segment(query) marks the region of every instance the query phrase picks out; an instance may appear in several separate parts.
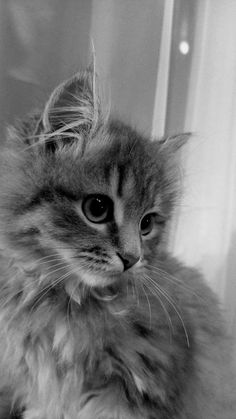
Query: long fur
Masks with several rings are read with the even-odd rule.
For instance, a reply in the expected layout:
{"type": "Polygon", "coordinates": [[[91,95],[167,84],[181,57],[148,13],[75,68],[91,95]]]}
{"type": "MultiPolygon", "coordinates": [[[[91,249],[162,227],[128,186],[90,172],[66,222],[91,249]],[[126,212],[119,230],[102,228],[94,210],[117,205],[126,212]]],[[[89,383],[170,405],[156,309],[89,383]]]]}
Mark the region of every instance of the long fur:
{"type": "Polygon", "coordinates": [[[95,85],[95,72],[89,70],[60,85],[52,94],[43,111],[35,113],[16,127],[9,129],[6,147],[0,158],[0,419],[7,419],[17,414],[28,419],[236,419],[236,383],[231,361],[231,347],[217,299],[196,270],[183,266],[166,252],[166,240],[169,222],[179,193],[178,160],[179,149],[187,140],[188,134],[152,142],[121,122],[104,119],[95,85]],[[113,217],[106,222],[96,224],[87,219],[83,209],[85,200],[95,194],[108,197],[113,206],[113,217]],[[142,235],[141,220],[148,213],[155,213],[155,220],[150,233],[142,235]],[[140,260],[127,270],[125,263],[131,256],[140,260]]]}

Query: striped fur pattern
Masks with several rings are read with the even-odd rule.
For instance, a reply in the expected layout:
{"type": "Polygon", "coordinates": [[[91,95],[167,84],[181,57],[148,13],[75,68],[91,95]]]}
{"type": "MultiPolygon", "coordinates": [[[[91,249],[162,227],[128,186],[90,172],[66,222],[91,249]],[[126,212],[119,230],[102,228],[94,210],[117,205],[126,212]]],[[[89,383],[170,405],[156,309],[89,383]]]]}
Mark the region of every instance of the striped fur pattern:
{"type": "Polygon", "coordinates": [[[7,142],[0,159],[0,419],[20,417],[27,419],[235,419],[235,383],[230,363],[230,348],[217,300],[196,271],[180,264],[166,253],[166,238],[170,218],[178,198],[179,185],[178,150],[189,136],[183,135],[152,142],[121,122],[104,118],[98,96],[94,73],[89,71],[78,75],[56,88],[42,112],[37,112],[16,127],[9,129],[7,142]]]}

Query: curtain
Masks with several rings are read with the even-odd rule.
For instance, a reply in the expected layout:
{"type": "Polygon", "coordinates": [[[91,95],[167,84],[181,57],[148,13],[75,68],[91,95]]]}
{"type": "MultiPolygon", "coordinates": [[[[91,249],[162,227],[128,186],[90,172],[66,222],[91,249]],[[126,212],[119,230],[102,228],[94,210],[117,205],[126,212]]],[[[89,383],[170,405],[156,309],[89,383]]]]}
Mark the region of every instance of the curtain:
{"type": "Polygon", "coordinates": [[[236,11],[236,0],[199,0],[195,18],[196,25],[193,42],[190,46],[192,50],[192,58],[188,88],[184,126],[185,130],[193,132],[193,136],[183,154],[184,176],[184,196],[175,221],[173,249],[174,253],[187,264],[198,267],[202,271],[210,285],[218,294],[224,306],[230,330],[236,338],[236,159],[236,11]]]}
{"type": "Polygon", "coordinates": [[[4,141],[4,128],[7,123],[12,123],[17,118],[22,117],[34,108],[41,107],[54,87],[61,81],[87,65],[90,39],[91,14],[92,0],[68,0],[65,5],[65,0],[0,0],[0,58],[1,62],[0,73],[1,96],[0,101],[0,127],[1,139],[0,143],[4,141]]]}

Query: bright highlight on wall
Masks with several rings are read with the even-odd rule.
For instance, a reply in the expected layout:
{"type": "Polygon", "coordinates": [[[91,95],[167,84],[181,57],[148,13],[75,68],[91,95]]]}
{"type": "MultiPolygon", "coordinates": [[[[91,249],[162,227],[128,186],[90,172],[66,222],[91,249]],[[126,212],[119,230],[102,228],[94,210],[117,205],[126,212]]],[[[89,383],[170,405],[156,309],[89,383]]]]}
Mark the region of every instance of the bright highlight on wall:
{"type": "Polygon", "coordinates": [[[179,44],[179,50],[181,54],[186,55],[189,53],[190,47],[189,43],[186,41],[181,41],[179,44]]]}

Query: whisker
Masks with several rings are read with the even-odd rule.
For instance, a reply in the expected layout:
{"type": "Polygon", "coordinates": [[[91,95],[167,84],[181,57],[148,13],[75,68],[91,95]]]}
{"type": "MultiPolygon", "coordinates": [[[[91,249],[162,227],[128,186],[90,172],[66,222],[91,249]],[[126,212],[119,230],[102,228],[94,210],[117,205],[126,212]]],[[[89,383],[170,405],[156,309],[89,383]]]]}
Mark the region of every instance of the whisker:
{"type": "MultiPolygon", "coordinates": [[[[28,283],[24,283],[23,287],[8,298],[6,299],[0,307],[1,310],[5,307],[18,295],[22,293],[24,294],[27,289],[30,288],[34,295],[38,291],[31,282],[28,283]]],[[[30,314],[33,310],[36,304],[46,295],[48,291],[57,285],[64,277],[60,277],[56,282],[55,280],[53,284],[49,284],[41,290],[40,296],[35,302],[31,309],[30,314]]],[[[29,292],[24,300],[25,299],[24,303],[26,303],[29,298],[29,292]]],[[[53,271],[52,270],[53,273],[63,268],[60,268],[53,271]]],[[[11,320],[15,317],[16,313],[12,316],[11,320]]],[[[44,279],[50,274],[47,274],[47,275],[42,278],[44,279]]]]}
{"type": "Polygon", "coordinates": [[[57,269],[53,269],[52,271],[47,272],[47,274],[46,275],[42,275],[42,279],[43,281],[49,276],[55,273],[56,272],[60,271],[60,270],[68,268],[68,266],[64,263],[61,263],[57,264],[51,268],[57,267],[57,269]],[[56,266],[60,266],[61,267],[58,267],[56,266]],[[64,266],[61,266],[62,264],[64,266]]]}
{"type": "Polygon", "coordinates": [[[126,293],[127,299],[128,301],[129,291],[129,282],[130,278],[128,278],[128,280],[126,284],[126,293]]]}
{"type": "Polygon", "coordinates": [[[47,255],[41,258],[35,260],[36,263],[40,262],[41,260],[45,260],[45,259],[57,257],[60,258],[60,255],[57,253],[53,253],[48,255],[47,255]]]}
{"type": "Polygon", "coordinates": [[[192,288],[187,286],[182,280],[176,277],[164,270],[149,264],[146,264],[145,267],[150,271],[155,273],[159,273],[163,275],[163,278],[171,282],[176,284],[177,286],[181,287],[185,290],[193,295],[198,299],[202,301],[205,301],[203,297],[196,293],[192,288]]]}
{"type": "Polygon", "coordinates": [[[137,306],[139,307],[140,304],[139,295],[138,285],[136,281],[134,281],[134,285],[136,296],[137,306]]]}
{"type": "Polygon", "coordinates": [[[166,291],[150,277],[147,275],[148,280],[153,284],[153,288],[154,286],[160,293],[169,303],[172,307],[176,313],[178,317],[181,322],[185,335],[188,348],[189,346],[190,348],[190,343],[188,333],[182,317],[174,301],[166,291]]]}
{"type": "Polygon", "coordinates": [[[70,321],[69,310],[72,302],[72,298],[75,292],[79,285],[77,282],[70,296],[69,295],[69,299],[67,307],[66,316],[69,328],[70,330],[71,328],[70,321]]]}
{"type": "Polygon", "coordinates": [[[12,300],[18,295],[22,293],[24,291],[21,289],[19,290],[12,295],[6,300],[3,301],[3,304],[0,305],[0,308],[1,310],[8,305],[11,301],[12,300]]]}
{"type": "Polygon", "coordinates": [[[136,299],[137,297],[135,292],[135,288],[134,283],[131,278],[129,278],[130,280],[132,291],[133,298],[136,299]]]}
{"type": "Polygon", "coordinates": [[[172,321],[170,316],[161,298],[156,289],[152,289],[152,284],[149,283],[147,278],[145,276],[143,277],[144,281],[147,280],[145,283],[145,284],[149,289],[152,294],[157,298],[162,308],[167,319],[170,333],[170,344],[172,340],[172,333],[174,333],[174,329],[172,321]]]}
{"type": "Polygon", "coordinates": [[[61,257],[56,258],[57,257],[52,258],[39,262],[36,263],[40,266],[42,265],[49,264],[51,262],[61,262],[65,263],[65,261],[63,261],[61,257]]]}
{"type": "Polygon", "coordinates": [[[22,287],[12,294],[12,291],[13,283],[10,283],[9,286],[6,284],[3,285],[0,290],[0,294],[2,294],[5,288],[7,294],[11,294],[3,303],[4,304],[0,305],[0,309],[2,309],[12,300],[19,294],[25,294],[25,290],[26,291],[31,288],[33,292],[35,289],[34,282],[30,281],[29,282],[22,284],[22,287]]]}
{"type": "MultiPolygon", "coordinates": [[[[67,267],[68,265],[63,261],[59,261],[61,262],[55,263],[54,262],[52,266],[47,266],[43,268],[48,271],[49,270],[53,268],[56,268],[61,266],[62,267],[68,268],[67,267]]],[[[48,273],[47,271],[47,276],[53,273],[55,271],[49,271],[48,273]]]]}
{"type": "MultiPolygon", "coordinates": [[[[11,294],[9,298],[6,299],[0,307],[2,309],[9,304],[11,300],[12,300],[19,294],[24,293],[27,289],[32,288],[33,292],[35,290],[34,285],[32,282],[32,281],[27,282],[25,281],[20,290],[18,290],[12,294],[11,294]]],[[[41,282],[50,275],[60,270],[61,269],[66,268],[66,265],[63,265],[65,266],[53,270],[53,271],[47,273],[47,275],[42,276],[41,282]]],[[[4,289],[8,288],[8,293],[11,293],[11,287],[6,287],[6,284],[4,284],[0,290],[0,294],[1,293],[5,290],[4,289]]],[[[59,265],[55,265],[54,267],[58,266],[59,265]]],[[[14,284],[9,284],[12,285],[14,284]]],[[[27,278],[27,275],[26,276],[27,278]]]]}
{"type": "Polygon", "coordinates": [[[152,327],[152,320],[151,307],[149,299],[147,294],[145,290],[142,282],[140,282],[141,286],[147,301],[149,309],[149,328],[151,331],[152,327]]]}
{"type": "Polygon", "coordinates": [[[44,287],[39,296],[34,303],[31,309],[31,314],[34,309],[37,304],[38,306],[39,301],[46,296],[49,291],[57,286],[61,283],[62,283],[64,279],[74,273],[74,270],[72,270],[63,275],[58,278],[54,282],[49,284],[45,287],[44,287]]]}
{"type": "Polygon", "coordinates": [[[183,281],[181,279],[176,277],[164,270],[160,268],[150,264],[146,264],[145,267],[146,267],[150,269],[150,268],[158,273],[163,274],[167,276],[171,279],[172,279],[173,282],[181,283],[182,285],[183,281]]]}

